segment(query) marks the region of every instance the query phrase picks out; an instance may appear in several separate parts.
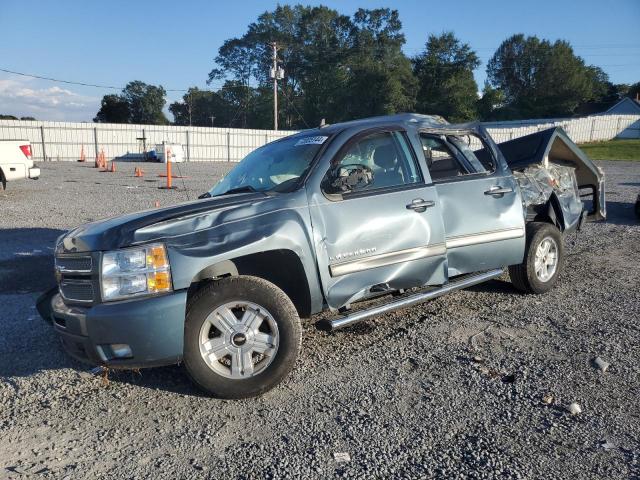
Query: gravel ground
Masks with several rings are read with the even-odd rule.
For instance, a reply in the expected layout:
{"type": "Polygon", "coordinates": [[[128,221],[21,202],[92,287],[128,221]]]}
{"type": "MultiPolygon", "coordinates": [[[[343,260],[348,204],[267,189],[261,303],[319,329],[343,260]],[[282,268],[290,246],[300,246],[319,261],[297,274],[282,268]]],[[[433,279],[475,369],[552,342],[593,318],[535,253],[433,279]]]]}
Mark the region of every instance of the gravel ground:
{"type": "MultiPolygon", "coordinates": [[[[134,164],[120,164],[117,173],[101,173],[83,164],[42,164],[42,180],[13,183],[0,196],[0,439],[0,478],[38,477],[65,478],[183,478],[200,476],[215,478],[437,477],[444,478],[640,478],[640,327],[640,225],[633,216],[632,204],[640,188],[640,162],[601,162],[607,172],[609,221],[588,224],[579,236],[567,238],[568,260],[557,289],[543,296],[522,296],[503,278],[409,309],[399,311],[330,335],[306,322],[301,356],[291,376],[281,386],[260,398],[243,401],[219,401],[202,396],[189,382],[180,366],[110,374],[108,383],[65,355],[50,328],[37,316],[33,300],[52,283],[52,242],[65,229],[103,217],[186,200],[186,190],[158,191],[160,165],[145,165],[145,178],[133,178],[134,164]],[[604,374],[593,365],[596,356],[612,364],[604,374]],[[583,412],[572,416],[565,408],[576,401],[583,412]],[[541,400],[552,395],[550,405],[541,400]]],[[[206,189],[228,168],[228,164],[181,165],[190,199],[206,189]]]]}

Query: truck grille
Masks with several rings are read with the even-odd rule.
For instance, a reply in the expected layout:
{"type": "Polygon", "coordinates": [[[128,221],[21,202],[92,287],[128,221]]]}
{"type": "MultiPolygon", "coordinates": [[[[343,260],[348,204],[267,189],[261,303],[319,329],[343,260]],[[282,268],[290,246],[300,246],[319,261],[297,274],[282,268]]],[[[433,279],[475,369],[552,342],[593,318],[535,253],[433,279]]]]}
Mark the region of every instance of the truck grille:
{"type": "Polygon", "coordinates": [[[94,289],[91,280],[63,280],[60,283],[59,288],[63,298],[68,300],[82,302],[92,302],[94,299],[94,289]]]}
{"type": "Polygon", "coordinates": [[[69,272],[86,273],[90,273],[92,269],[92,257],[56,257],[56,268],[62,273],[69,272]]]}
{"type": "Polygon", "coordinates": [[[60,293],[65,303],[73,304],[74,303],[85,305],[96,303],[99,299],[98,274],[96,266],[100,263],[93,256],[99,254],[85,254],[81,255],[77,254],[56,255],[55,261],[56,275],[58,280],[60,293]]]}

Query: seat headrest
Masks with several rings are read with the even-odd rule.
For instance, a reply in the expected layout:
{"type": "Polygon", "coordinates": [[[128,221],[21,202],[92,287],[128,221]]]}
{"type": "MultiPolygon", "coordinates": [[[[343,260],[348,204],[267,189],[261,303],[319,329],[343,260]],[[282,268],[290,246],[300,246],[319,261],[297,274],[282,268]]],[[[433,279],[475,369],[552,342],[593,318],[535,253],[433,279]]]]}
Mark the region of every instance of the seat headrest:
{"type": "Polygon", "coordinates": [[[396,152],[394,146],[391,144],[385,144],[377,147],[374,152],[373,159],[374,164],[379,167],[385,169],[393,168],[396,163],[396,152]]]}

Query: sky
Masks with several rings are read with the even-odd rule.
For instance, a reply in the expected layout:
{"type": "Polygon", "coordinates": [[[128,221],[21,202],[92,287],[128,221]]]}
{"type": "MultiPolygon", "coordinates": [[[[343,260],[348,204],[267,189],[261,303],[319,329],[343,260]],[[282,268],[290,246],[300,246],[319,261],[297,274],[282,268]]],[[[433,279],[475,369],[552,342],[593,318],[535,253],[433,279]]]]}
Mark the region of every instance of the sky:
{"type": "MultiPolygon", "coordinates": [[[[241,36],[260,13],[274,9],[277,3],[263,0],[228,1],[112,0],[102,2],[61,0],[0,0],[0,69],[80,82],[117,87],[113,89],[85,87],[41,80],[0,72],[0,113],[35,117],[42,120],[91,121],[98,110],[103,95],[117,92],[131,80],[162,85],[165,89],[210,88],[205,83],[218,49],[226,39],[241,36]]],[[[324,4],[350,16],[359,8],[391,7],[398,10],[406,38],[405,53],[411,57],[423,50],[428,35],[451,31],[475,50],[483,62],[475,74],[480,90],[486,77],[486,63],[503,40],[516,32],[552,40],[566,39],[587,63],[602,67],[613,83],[634,83],[640,81],[640,0],[536,0],[527,2],[510,0],[464,0],[448,1],[416,0],[356,1],[348,0],[315,2],[307,1],[279,3],[324,4]]],[[[168,92],[167,104],[182,97],[181,92],[168,92]]]]}

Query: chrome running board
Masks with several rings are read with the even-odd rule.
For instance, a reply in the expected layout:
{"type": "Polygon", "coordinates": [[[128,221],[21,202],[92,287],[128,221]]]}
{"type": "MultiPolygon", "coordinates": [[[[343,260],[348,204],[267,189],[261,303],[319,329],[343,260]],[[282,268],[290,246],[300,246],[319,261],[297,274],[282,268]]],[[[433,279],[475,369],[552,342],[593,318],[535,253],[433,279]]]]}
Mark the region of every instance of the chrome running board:
{"type": "Polygon", "coordinates": [[[471,275],[456,281],[447,284],[441,287],[427,292],[412,294],[396,300],[377,306],[359,311],[331,320],[323,322],[325,329],[332,330],[343,328],[371,317],[386,313],[397,309],[404,308],[428,301],[454,291],[472,286],[496,278],[503,274],[503,269],[495,269],[483,273],[471,275]]]}

